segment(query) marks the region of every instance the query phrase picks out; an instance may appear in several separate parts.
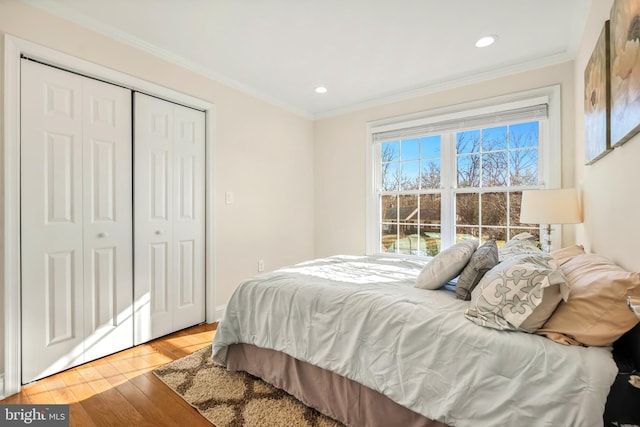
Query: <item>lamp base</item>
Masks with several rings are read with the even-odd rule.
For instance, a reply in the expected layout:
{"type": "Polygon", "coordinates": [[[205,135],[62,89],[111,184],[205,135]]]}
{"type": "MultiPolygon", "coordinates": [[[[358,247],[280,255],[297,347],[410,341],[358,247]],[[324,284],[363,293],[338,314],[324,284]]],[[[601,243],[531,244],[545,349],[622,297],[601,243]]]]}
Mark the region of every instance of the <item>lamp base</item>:
{"type": "Polygon", "coordinates": [[[551,234],[552,228],[551,224],[547,224],[545,229],[546,233],[545,238],[545,247],[543,247],[543,250],[547,252],[551,252],[551,234]]]}

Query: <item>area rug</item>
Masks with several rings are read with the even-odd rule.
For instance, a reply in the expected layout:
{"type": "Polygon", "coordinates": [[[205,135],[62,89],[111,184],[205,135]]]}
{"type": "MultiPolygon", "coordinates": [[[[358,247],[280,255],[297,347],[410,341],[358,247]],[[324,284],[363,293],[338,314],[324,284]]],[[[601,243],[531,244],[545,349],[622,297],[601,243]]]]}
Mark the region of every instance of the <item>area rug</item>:
{"type": "Polygon", "coordinates": [[[287,393],[257,378],[243,372],[231,372],[213,362],[211,358],[211,347],[208,346],[188,356],[177,360],[153,371],[155,375],[217,427],[238,427],[242,426],[269,427],[340,427],[344,425],[305,405],[287,393]]]}

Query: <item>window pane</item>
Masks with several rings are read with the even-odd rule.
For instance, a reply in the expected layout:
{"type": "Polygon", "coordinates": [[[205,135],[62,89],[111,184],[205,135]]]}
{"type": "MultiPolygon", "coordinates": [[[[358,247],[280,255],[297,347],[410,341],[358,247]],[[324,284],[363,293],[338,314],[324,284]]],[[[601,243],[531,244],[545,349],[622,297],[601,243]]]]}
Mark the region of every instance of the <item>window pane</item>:
{"type": "Polygon", "coordinates": [[[458,193],[456,196],[456,224],[465,225],[479,225],[479,195],[475,193],[458,193]]]}
{"type": "Polygon", "coordinates": [[[386,162],[397,161],[399,158],[399,145],[400,145],[398,141],[394,141],[392,142],[387,142],[382,144],[381,154],[382,162],[386,162]]]}
{"type": "Polygon", "coordinates": [[[461,132],[456,133],[456,149],[458,154],[475,153],[480,152],[480,130],[474,130],[461,132]]]}
{"type": "Polygon", "coordinates": [[[442,136],[438,135],[421,138],[420,153],[420,157],[424,159],[427,158],[440,158],[441,154],[441,137],[442,136]]]}
{"type": "Polygon", "coordinates": [[[381,226],[381,238],[382,252],[395,252],[395,243],[397,239],[397,224],[389,224],[383,223],[381,226]]]}
{"type": "Polygon", "coordinates": [[[420,196],[420,232],[423,255],[430,256],[434,256],[440,251],[441,245],[441,194],[425,194],[420,196]]]}
{"type": "Polygon", "coordinates": [[[418,224],[418,195],[403,195],[399,197],[399,223],[409,223],[418,224]]]}
{"type": "Polygon", "coordinates": [[[483,129],[482,134],[482,152],[501,150],[506,150],[508,145],[507,144],[507,126],[498,127],[483,129]]]}
{"type": "Polygon", "coordinates": [[[507,238],[507,231],[506,227],[492,228],[482,227],[482,243],[492,239],[495,240],[498,246],[502,246],[506,242],[507,238]]]}
{"type": "Polygon", "coordinates": [[[420,196],[420,226],[428,230],[430,226],[437,225],[438,227],[433,227],[435,232],[439,233],[439,226],[441,223],[441,194],[425,194],[420,196]]]}
{"type": "Polygon", "coordinates": [[[421,255],[426,256],[433,256],[437,255],[440,251],[441,247],[441,235],[439,231],[432,231],[436,229],[433,227],[429,227],[427,228],[420,228],[420,233],[421,238],[420,243],[420,247],[421,255]]]}
{"type": "Polygon", "coordinates": [[[420,156],[420,140],[416,138],[416,139],[405,140],[401,141],[401,160],[407,160],[418,159],[420,156]]]}
{"type": "MultiPolygon", "coordinates": [[[[411,255],[421,255],[420,243],[421,239],[417,232],[416,224],[399,224],[399,236],[393,245],[396,253],[411,255]]],[[[424,249],[424,242],[421,247],[424,249]]]]}
{"type": "Polygon", "coordinates": [[[381,199],[381,214],[382,222],[397,222],[398,218],[397,208],[398,204],[397,200],[397,196],[384,195],[381,199]]]}
{"type": "Polygon", "coordinates": [[[440,160],[423,160],[419,163],[421,164],[421,188],[430,189],[436,189],[441,187],[440,160]]]}
{"type": "Polygon", "coordinates": [[[520,225],[519,219],[521,206],[522,192],[509,192],[509,199],[510,213],[509,211],[510,225],[515,226],[520,225]]]}
{"type": "Polygon", "coordinates": [[[398,169],[398,163],[383,163],[382,166],[382,191],[391,191],[398,190],[399,186],[400,171],[398,169]]]}
{"type": "Polygon", "coordinates": [[[477,239],[479,236],[479,227],[456,227],[456,243],[468,239],[477,239]]]}
{"type": "Polygon", "coordinates": [[[507,193],[501,192],[496,192],[494,193],[487,193],[481,194],[481,217],[482,225],[499,226],[507,226],[507,193]]]}
{"type": "Polygon", "coordinates": [[[526,123],[511,125],[509,129],[510,135],[510,149],[530,147],[537,148],[539,140],[539,122],[530,122],[526,123]]]}
{"type": "Polygon", "coordinates": [[[506,152],[499,152],[497,153],[483,154],[482,159],[482,183],[484,187],[501,186],[507,186],[508,166],[508,158],[506,152]]]}
{"type": "Polygon", "coordinates": [[[407,162],[401,162],[402,173],[401,186],[401,190],[405,190],[418,189],[420,182],[420,172],[419,161],[411,161],[407,162]]]}
{"type": "Polygon", "coordinates": [[[510,151],[510,175],[511,185],[536,185],[538,181],[538,149],[525,149],[523,150],[510,151]]]}
{"type": "Polygon", "coordinates": [[[459,188],[472,187],[480,187],[480,155],[466,155],[464,156],[458,156],[457,161],[457,184],[459,188]]]}

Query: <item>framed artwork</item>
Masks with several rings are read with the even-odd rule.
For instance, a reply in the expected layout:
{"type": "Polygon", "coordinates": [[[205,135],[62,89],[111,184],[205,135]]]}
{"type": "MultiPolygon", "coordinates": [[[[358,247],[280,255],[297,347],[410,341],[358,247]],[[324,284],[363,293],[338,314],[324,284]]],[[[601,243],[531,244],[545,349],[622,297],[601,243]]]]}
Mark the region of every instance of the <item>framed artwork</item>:
{"type": "Polygon", "coordinates": [[[640,130],[640,0],[615,0],[611,12],[610,20],[611,26],[610,48],[611,54],[610,68],[611,78],[611,141],[614,147],[622,145],[640,130]]]}
{"type": "Polygon", "coordinates": [[[584,74],[585,87],[584,98],[585,126],[585,162],[588,166],[612,151],[610,135],[610,79],[609,54],[610,50],[609,35],[609,21],[606,21],[590,58],[586,66],[584,74]]]}

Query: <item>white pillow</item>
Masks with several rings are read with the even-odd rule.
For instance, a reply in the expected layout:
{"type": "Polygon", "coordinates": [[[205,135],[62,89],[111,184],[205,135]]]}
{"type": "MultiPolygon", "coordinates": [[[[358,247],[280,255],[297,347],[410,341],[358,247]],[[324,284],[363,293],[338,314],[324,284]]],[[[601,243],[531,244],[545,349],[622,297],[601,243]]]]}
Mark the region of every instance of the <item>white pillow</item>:
{"type": "Polygon", "coordinates": [[[474,240],[466,240],[456,244],[439,253],[427,263],[419,275],[417,279],[415,287],[423,289],[438,289],[451,280],[459,275],[467,264],[478,246],[478,241],[474,240]]]}

